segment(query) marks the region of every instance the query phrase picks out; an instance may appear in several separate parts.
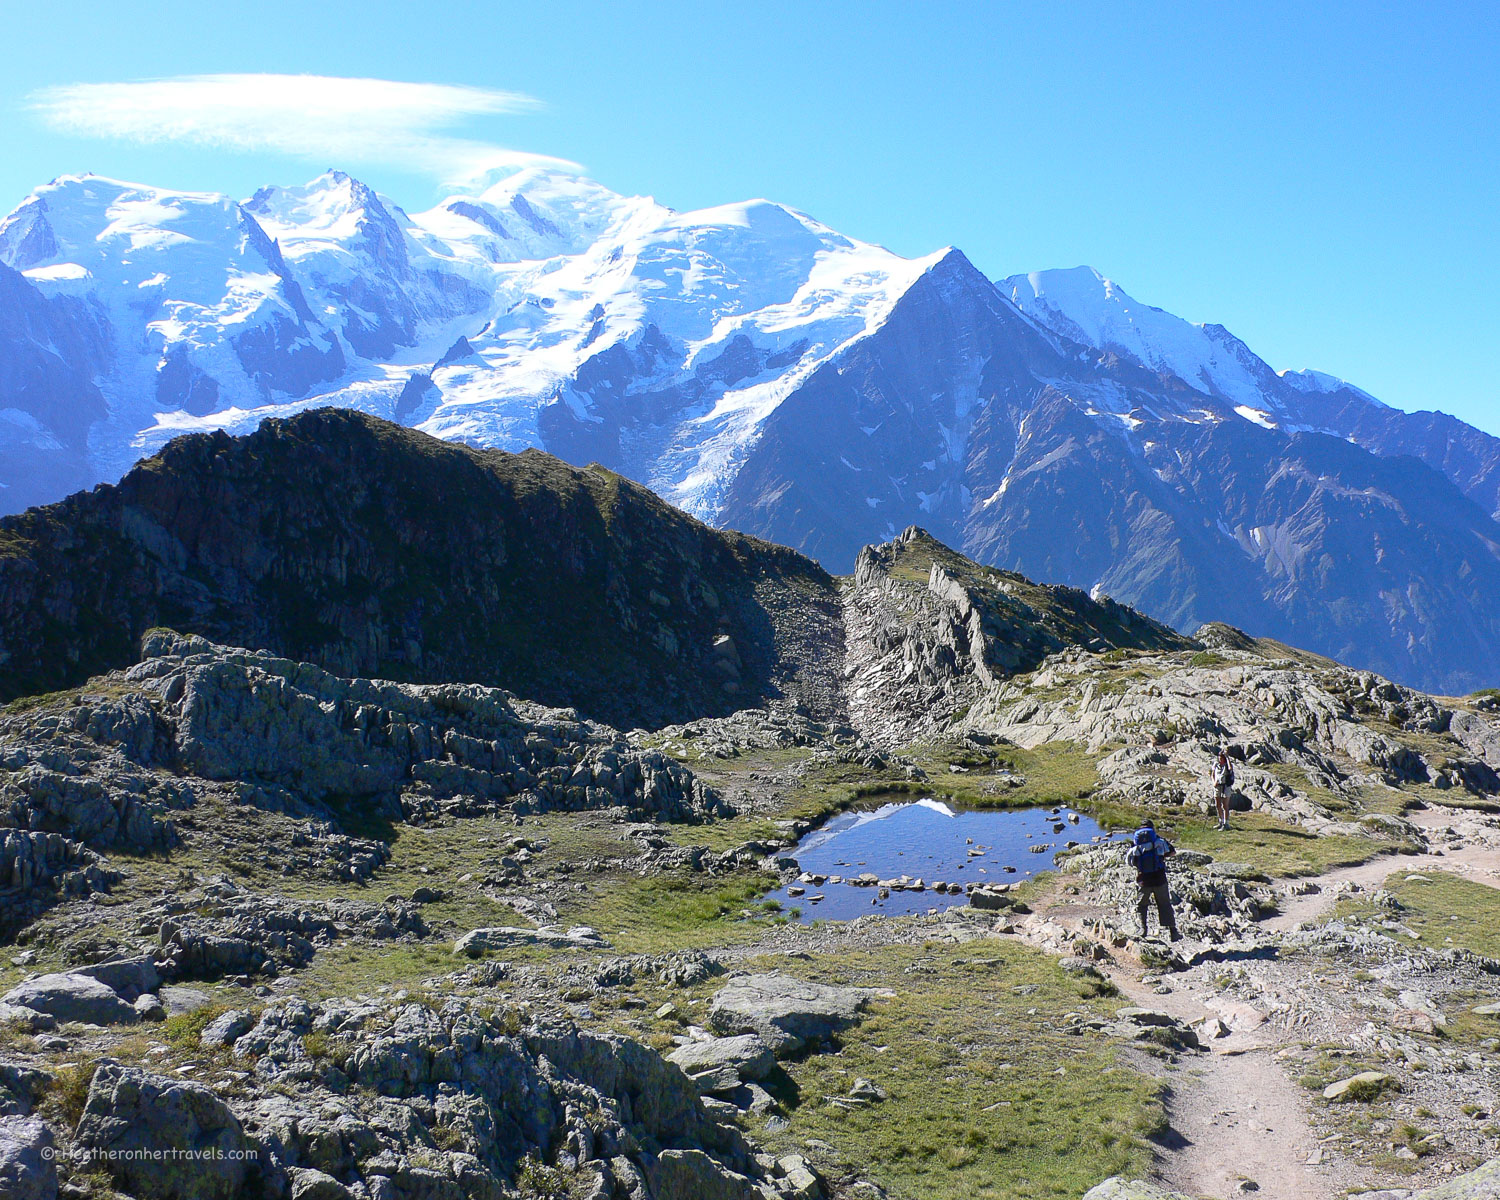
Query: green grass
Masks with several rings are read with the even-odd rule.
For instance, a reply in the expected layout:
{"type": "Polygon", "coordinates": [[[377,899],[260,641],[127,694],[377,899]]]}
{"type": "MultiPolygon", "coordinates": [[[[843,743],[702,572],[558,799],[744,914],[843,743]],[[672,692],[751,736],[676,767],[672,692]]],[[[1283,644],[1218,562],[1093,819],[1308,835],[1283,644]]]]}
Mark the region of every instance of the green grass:
{"type": "Polygon", "coordinates": [[[1123,1065],[1115,1049],[1099,1039],[1063,1032],[1063,1013],[1110,1012],[1120,1001],[1095,999],[1090,985],[1065,975],[1047,955],[1022,946],[983,942],[956,947],[904,946],[820,956],[798,964],[797,975],[825,982],[890,988],[895,996],[874,1001],[863,1023],[846,1035],[838,1053],[814,1055],[789,1067],[793,1090],[782,1092],[791,1126],[783,1135],[761,1135],[775,1151],[803,1149],[809,1137],[838,1146],[837,1161],[821,1163],[825,1168],[855,1170],[903,1200],[991,1200],[1078,1196],[1113,1173],[1140,1174],[1152,1160],[1147,1138],[1165,1127],[1159,1083],[1123,1065]],[[848,1112],[824,1100],[846,1095],[856,1076],[869,1079],[888,1093],[888,1101],[848,1112]]]}
{"type": "Polygon", "coordinates": [[[1381,855],[1400,851],[1405,844],[1388,839],[1362,836],[1317,834],[1259,812],[1232,814],[1230,831],[1217,831],[1210,818],[1192,819],[1175,818],[1161,822],[1165,835],[1179,847],[1211,854],[1216,860],[1248,864],[1273,879],[1317,875],[1342,867],[1358,865],[1381,855]]]}
{"type": "MultiPolygon", "coordinates": [[[[1433,949],[1464,948],[1486,956],[1500,958],[1500,890],[1446,872],[1397,870],[1387,877],[1384,886],[1402,906],[1397,918],[1419,935],[1421,943],[1433,949]],[[1405,876],[1417,872],[1431,882],[1408,880],[1405,876]]],[[[1368,915],[1377,912],[1371,905],[1345,901],[1338,910],[1343,915],[1368,915]]],[[[1489,1018],[1494,1024],[1493,1032],[1500,1033],[1500,1020],[1489,1018]]]]}
{"type": "Polygon", "coordinates": [[[758,922],[738,915],[748,909],[762,917],[775,915],[758,903],[758,897],[778,884],[775,876],[758,871],[717,878],[677,871],[643,879],[633,878],[595,900],[576,917],[601,929],[616,951],[631,953],[658,953],[691,946],[707,946],[751,939],[761,932],[758,922]]]}

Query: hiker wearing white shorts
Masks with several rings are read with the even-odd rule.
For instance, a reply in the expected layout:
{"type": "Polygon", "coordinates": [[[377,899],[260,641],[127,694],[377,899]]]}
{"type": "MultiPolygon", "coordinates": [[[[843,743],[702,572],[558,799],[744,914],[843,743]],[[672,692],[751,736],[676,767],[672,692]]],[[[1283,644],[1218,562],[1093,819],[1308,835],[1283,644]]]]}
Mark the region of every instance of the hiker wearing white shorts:
{"type": "Polygon", "coordinates": [[[1221,749],[1213,768],[1212,777],[1218,821],[1218,829],[1222,831],[1229,829],[1229,816],[1234,776],[1233,769],[1225,750],[1221,749]]]}

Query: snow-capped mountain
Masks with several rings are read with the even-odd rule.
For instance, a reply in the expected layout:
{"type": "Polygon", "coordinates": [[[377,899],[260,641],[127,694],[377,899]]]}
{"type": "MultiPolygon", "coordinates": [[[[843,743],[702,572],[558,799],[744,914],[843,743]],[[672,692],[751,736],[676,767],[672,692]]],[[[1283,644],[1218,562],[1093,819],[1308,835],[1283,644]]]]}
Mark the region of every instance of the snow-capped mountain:
{"type": "Polygon", "coordinates": [[[530,170],[414,215],[339,171],[297,188],[266,187],[245,201],[75,176],[39,189],[0,225],[0,508],[10,512],[120,474],[178,432],[250,428],[267,416],[325,404],[359,408],[452,439],[510,450],[539,446],[574,462],[597,461],[638,479],[700,518],[789,543],[847,571],[860,547],[916,522],[972,554],[1044,579],[1100,589],[1181,626],[1223,618],[1435,688],[1500,681],[1500,484],[1500,441],[1440,414],[1406,414],[1319,372],[1278,373],[1221,326],[1193,324],[1137,301],[1088,267],[988,280],[955,249],[912,260],[843,236],[801,213],[761,200],[683,214],[567,174],[530,170]]]}

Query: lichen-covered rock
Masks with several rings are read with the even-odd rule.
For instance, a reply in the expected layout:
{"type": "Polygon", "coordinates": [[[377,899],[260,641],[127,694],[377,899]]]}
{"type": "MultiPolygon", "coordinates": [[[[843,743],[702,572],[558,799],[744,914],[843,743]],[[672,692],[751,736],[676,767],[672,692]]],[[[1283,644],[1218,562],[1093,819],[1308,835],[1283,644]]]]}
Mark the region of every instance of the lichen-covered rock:
{"type": "Polygon", "coordinates": [[[1120,1177],[1112,1177],[1088,1191],[1082,1200],[1192,1200],[1181,1193],[1169,1191],[1149,1182],[1136,1180],[1130,1181],[1120,1177]]]}
{"type": "Polygon", "coordinates": [[[778,972],[733,978],[713,999],[709,1013],[709,1024],[722,1034],[757,1034],[779,1056],[791,1053],[806,1043],[823,1041],[856,1022],[872,993],[867,989],[832,987],[805,981],[778,972]]]}
{"type": "Polygon", "coordinates": [[[78,1147],[97,1165],[107,1170],[120,1188],[144,1200],[236,1200],[247,1180],[258,1168],[258,1158],[245,1136],[240,1121],[220,1098],[200,1084],[151,1075],[140,1069],[109,1062],[96,1069],[75,1137],[78,1147]]]}
{"type": "Polygon", "coordinates": [[[30,1009],[51,1016],[60,1021],[75,1021],[98,1025],[127,1024],[138,1021],[138,1013],[117,992],[106,984],[87,975],[66,973],[55,973],[32,977],[23,981],[0,998],[0,1003],[30,1009]]]}
{"type": "Polygon", "coordinates": [[[769,1046],[755,1033],[686,1043],[667,1055],[668,1061],[675,1063],[689,1076],[698,1076],[704,1072],[722,1068],[730,1068],[739,1080],[763,1080],[775,1067],[775,1058],[769,1046]]]}
{"type": "Polygon", "coordinates": [[[1448,1180],[1434,1187],[1417,1192],[1411,1196],[1411,1200],[1493,1200],[1500,1195],[1500,1159],[1493,1159],[1475,1170],[1448,1180]]]}
{"type": "Polygon", "coordinates": [[[652,1184],[656,1200],[764,1200],[764,1195],[750,1179],[728,1169],[700,1150],[666,1150],[659,1157],[651,1173],[652,1184]]]}
{"type": "Polygon", "coordinates": [[[8,1200],[55,1200],[58,1184],[54,1158],[55,1142],[51,1131],[41,1120],[16,1116],[0,1116],[0,1196],[8,1200]]]}

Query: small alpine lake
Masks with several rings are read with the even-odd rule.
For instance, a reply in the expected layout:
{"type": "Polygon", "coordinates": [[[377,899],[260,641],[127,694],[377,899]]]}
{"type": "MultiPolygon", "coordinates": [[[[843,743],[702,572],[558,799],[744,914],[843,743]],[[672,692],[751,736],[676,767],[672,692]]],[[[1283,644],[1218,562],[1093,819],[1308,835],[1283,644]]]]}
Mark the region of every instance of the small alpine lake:
{"type": "Polygon", "coordinates": [[[1013,884],[1054,867],[1057,855],[1069,847],[1109,841],[1116,836],[1085,815],[1064,807],[1012,809],[960,809],[938,799],[922,798],[842,813],[805,835],[788,854],[799,863],[800,879],[766,895],[804,923],[819,919],[847,920],[869,914],[906,915],[968,904],[967,891],[977,886],[1013,884]]]}

